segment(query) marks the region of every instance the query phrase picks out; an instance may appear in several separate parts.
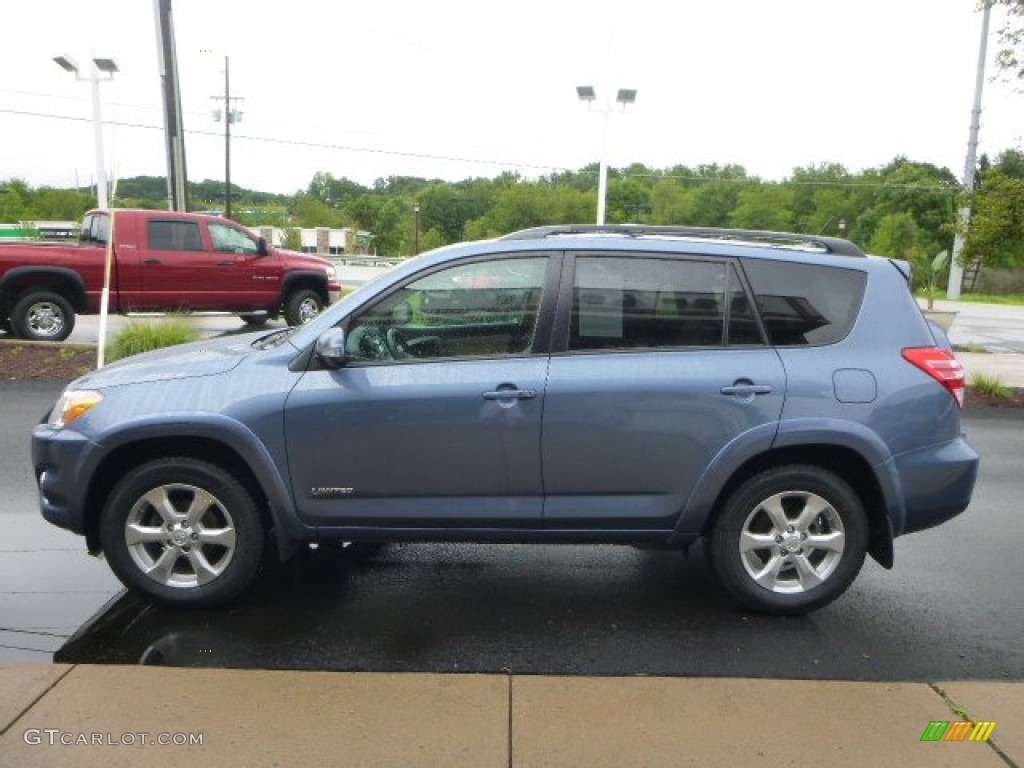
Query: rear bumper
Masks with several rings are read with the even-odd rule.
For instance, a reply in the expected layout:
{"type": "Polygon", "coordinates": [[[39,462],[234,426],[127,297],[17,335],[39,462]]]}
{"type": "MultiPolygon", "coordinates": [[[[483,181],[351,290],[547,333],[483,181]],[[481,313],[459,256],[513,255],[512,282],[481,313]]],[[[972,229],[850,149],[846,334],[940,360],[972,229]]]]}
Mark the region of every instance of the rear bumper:
{"type": "Polygon", "coordinates": [[[942,523],[963,512],[970,502],[978,471],[979,455],[960,437],[954,441],[894,457],[893,463],[901,482],[905,504],[905,516],[901,526],[895,526],[897,535],[925,529],[942,523]]]}

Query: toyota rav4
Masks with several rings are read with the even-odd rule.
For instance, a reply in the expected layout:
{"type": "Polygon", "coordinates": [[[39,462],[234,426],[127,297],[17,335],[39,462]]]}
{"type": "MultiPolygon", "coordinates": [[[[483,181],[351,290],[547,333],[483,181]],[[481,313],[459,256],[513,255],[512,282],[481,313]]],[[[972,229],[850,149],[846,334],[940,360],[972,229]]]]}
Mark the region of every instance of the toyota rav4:
{"type": "Polygon", "coordinates": [[[979,458],[960,434],[965,375],[941,333],[929,326],[910,292],[906,263],[866,256],[850,242],[826,237],[746,231],[634,226],[555,226],[435,250],[396,267],[300,328],[209,341],[131,358],[75,380],[33,435],[33,460],[45,519],[83,535],[127,586],[165,604],[210,605],[231,600],[255,580],[267,550],[285,559],[298,545],[322,541],[594,542],[684,548],[703,540],[718,578],[738,601],[758,611],[793,615],[823,606],[847,590],[868,554],[888,569],[894,565],[893,538],[942,523],[969,506],[979,458]]]}

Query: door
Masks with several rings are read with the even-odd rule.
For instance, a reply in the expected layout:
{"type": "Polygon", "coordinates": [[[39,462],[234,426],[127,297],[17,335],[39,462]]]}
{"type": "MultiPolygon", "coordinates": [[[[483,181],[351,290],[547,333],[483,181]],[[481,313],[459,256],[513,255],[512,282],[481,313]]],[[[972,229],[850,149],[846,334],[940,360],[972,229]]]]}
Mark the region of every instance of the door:
{"type": "Polygon", "coordinates": [[[442,268],[388,291],[345,322],[347,363],[340,369],[306,372],[288,398],[285,414],[287,448],[296,503],[306,522],[329,526],[363,526],[397,528],[468,528],[537,527],[541,520],[540,428],[548,359],[541,300],[558,271],[547,256],[488,258],[442,268]]]}
{"type": "Polygon", "coordinates": [[[776,351],[765,345],[734,267],[729,262],[641,255],[611,256],[578,256],[562,290],[563,311],[557,323],[560,330],[549,372],[543,429],[543,468],[545,479],[545,526],[553,529],[670,530],[694,485],[719,451],[742,433],[778,422],[785,393],[785,373],[776,351]]]}
{"type": "Polygon", "coordinates": [[[231,297],[243,284],[235,260],[235,253],[214,253],[204,239],[199,220],[150,218],[146,221],[143,236],[144,246],[140,254],[146,306],[138,309],[231,309],[231,297]]]}

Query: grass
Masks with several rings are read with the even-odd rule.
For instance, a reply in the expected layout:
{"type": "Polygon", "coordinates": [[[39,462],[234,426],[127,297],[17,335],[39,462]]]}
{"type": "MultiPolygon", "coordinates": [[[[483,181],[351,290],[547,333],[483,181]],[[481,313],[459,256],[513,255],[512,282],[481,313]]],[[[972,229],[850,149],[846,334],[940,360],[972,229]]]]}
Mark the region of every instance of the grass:
{"type": "Polygon", "coordinates": [[[112,339],[107,351],[108,360],[112,361],[149,351],[194,341],[200,337],[185,318],[170,317],[155,322],[149,321],[132,320],[112,339]]]}
{"type": "Polygon", "coordinates": [[[959,301],[970,303],[980,303],[1005,305],[1024,306],[1024,294],[1007,294],[1003,295],[972,293],[962,293],[959,301]]]}
{"type": "Polygon", "coordinates": [[[1009,399],[1011,395],[1010,389],[1004,385],[998,376],[991,376],[981,373],[976,373],[971,377],[969,386],[971,390],[980,394],[996,399],[1009,399]]]}

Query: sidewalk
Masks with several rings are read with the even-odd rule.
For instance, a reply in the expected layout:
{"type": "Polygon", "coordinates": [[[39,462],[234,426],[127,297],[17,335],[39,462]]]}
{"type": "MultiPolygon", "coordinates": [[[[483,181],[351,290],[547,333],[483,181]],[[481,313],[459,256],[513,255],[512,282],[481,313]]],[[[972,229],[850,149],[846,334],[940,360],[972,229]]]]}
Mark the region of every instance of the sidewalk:
{"type": "Polygon", "coordinates": [[[975,375],[980,373],[990,377],[997,377],[1003,385],[1011,387],[1024,388],[1024,354],[1014,353],[986,353],[956,352],[956,357],[966,369],[968,386],[975,375]]]}
{"type": "Polygon", "coordinates": [[[197,758],[212,766],[424,766],[481,768],[504,766],[762,766],[793,765],[810,761],[831,766],[1011,766],[1024,764],[1024,684],[1002,682],[878,683],[688,678],[607,678],[251,671],[123,666],[20,665],[0,667],[0,764],[12,766],[92,766],[177,765],[197,758]],[[930,721],[995,720],[990,742],[920,742],[930,721]],[[202,745],[157,745],[156,739],[178,741],[201,734],[202,745]],[[60,744],[84,740],[102,744],[60,744]]]}

